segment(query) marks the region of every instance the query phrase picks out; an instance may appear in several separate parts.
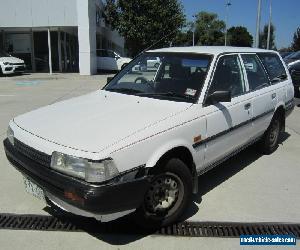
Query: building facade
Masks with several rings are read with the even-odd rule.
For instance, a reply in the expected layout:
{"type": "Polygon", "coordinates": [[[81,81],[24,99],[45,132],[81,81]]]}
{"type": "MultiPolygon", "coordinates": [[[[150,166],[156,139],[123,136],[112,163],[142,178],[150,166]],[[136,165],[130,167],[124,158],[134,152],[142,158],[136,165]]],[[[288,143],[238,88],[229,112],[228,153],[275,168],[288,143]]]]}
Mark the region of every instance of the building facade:
{"type": "Polygon", "coordinates": [[[28,70],[35,72],[79,72],[83,75],[89,75],[97,72],[97,66],[96,49],[111,49],[122,55],[124,54],[124,40],[116,31],[112,31],[109,26],[105,23],[103,13],[104,6],[101,0],[8,0],[10,1],[0,0],[0,49],[5,51],[15,56],[25,60],[28,70]]]}

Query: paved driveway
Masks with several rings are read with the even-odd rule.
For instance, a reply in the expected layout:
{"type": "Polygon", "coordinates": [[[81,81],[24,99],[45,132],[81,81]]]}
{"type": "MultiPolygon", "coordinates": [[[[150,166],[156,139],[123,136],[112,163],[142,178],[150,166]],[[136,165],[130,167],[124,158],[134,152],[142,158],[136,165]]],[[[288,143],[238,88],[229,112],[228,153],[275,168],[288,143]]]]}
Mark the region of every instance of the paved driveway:
{"type": "MultiPolygon", "coordinates": [[[[294,111],[287,121],[286,133],[282,136],[280,145],[277,151],[269,156],[263,156],[257,153],[253,147],[247,149],[215,169],[199,178],[199,194],[194,196],[194,201],[185,215],[186,219],[194,221],[275,222],[300,222],[300,163],[299,159],[300,147],[300,108],[296,107],[294,111]]],[[[194,249],[198,248],[217,249],[240,249],[239,239],[189,238],[178,238],[151,236],[144,237],[140,236],[105,235],[94,236],[84,233],[9,231],[1,230],[0,235],[0,249],[96,249],[117,248],[121,244],[124,248],[151,249],[194,249]]],[[[78,76],[77,74],[59,74],[50,76],[46,74],[35,74],[26,76],[6,77],[0,77],[0,139],[3,140],[6,136],[6,130],[9,120],[15,116],[39,107],[86,93],[101,88],[106,82],[106,75],[100,75],[89,77],[78,76]]],[[[47,214],[44,210],[45,204],[29,195],[24,191],[22,177],[6,160],[1,142],[0,149],[0,213],[14,213],[47,214]]]]}

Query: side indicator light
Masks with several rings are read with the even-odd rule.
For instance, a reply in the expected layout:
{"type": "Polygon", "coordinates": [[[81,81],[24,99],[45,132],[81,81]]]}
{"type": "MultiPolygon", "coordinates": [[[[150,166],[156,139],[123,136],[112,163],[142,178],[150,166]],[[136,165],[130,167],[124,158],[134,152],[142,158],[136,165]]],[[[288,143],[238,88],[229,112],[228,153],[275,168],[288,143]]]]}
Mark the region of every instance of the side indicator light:
{"type": "Polygon", "coordinates": [[[199,136],[194,137],[194,143],[200,142],[201,140],[201,135],[197,135],[199,136]]]}

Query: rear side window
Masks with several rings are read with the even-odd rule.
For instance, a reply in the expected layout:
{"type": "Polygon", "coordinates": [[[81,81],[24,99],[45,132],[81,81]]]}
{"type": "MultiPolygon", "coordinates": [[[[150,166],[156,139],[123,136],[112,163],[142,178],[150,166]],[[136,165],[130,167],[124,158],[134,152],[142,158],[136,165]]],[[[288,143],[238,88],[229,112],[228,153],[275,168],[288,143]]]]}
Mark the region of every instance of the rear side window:
{"type": "Polygon", "coordinates": [[[263,67],[258,58],[255,54],[245,54],[241,56],[246,70],[249,86],[250,91],[256,91],[254,90],[260,89],[269,85],[269,81],[266,73],[263,67]]]}
{"type": "Polygon", "coordinates": [[[278,55],[271,53],[259,53],[258,55],[261,60],[263,64],[266,69],[271,81],[273,84],[282,80],[286,80],[287,79],[287,75],[284,67],[278,55]]]}

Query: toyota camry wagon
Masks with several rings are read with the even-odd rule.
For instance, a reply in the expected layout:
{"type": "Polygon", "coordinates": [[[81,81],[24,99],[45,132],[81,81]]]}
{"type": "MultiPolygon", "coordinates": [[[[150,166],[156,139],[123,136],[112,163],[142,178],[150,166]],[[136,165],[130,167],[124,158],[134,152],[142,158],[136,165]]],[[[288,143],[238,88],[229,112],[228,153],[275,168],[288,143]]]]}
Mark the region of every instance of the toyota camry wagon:
{"type": "Polygon", "coordinates": [[[102,89],[82,96],[50,105],[19,116],[10,121],[4,145],[8,160],[24,177],[25,187],[27,191],[51,205],[74,214],[93,218],[105,222],[132,213],[139,224],[146,227],[164,226],[179,220],[191,201],[192,194],[197,192],[199,176],[255,142],[262,153],[269,154],[276,150],[280,133],[285,130],[285,120],[294,108],[294,90],[291,78],[285,65],[277,52],[250,48],[218,47],[174,47],[148,51],[135,58],[102,89]],[[147,61],[157,57],[157,67],[147,68],[147,61]],[[145,65],[142,70],[138,65],[145,65]]]}

